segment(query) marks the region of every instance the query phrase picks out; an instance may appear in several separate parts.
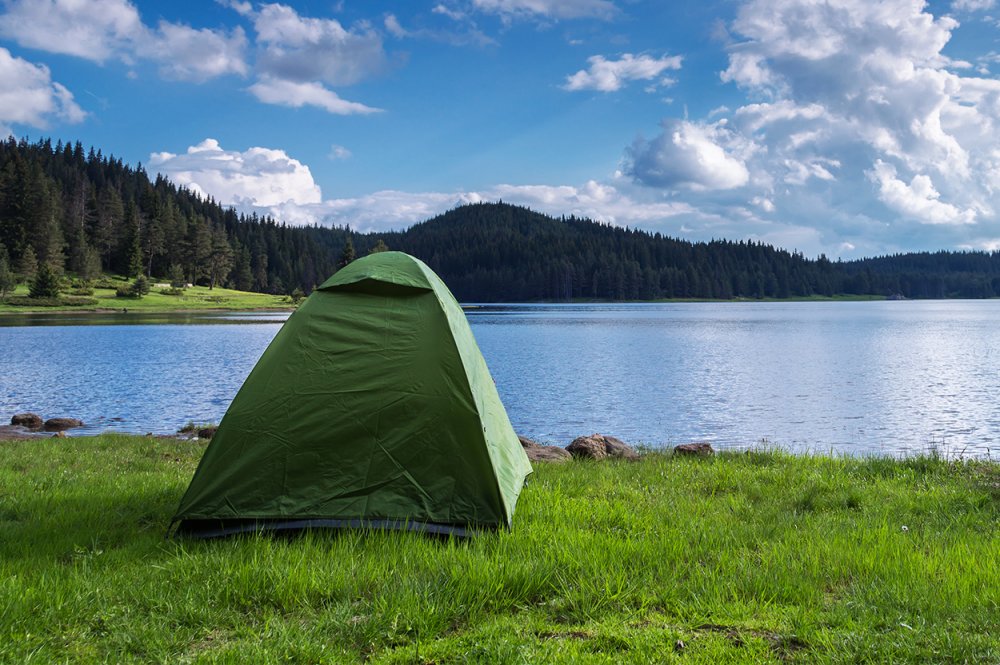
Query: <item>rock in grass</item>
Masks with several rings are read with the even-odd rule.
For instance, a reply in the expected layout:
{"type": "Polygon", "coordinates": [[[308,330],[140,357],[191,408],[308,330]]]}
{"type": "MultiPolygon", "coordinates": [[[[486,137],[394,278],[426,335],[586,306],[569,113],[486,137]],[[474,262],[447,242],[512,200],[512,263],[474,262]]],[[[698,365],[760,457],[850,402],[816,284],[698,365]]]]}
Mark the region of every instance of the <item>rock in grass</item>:
{"type": "Polygon", "coordinates": [[[530,461],[534,462],[539,461],[564,462],[572,459],[572,455],[566,450],[557,446],[553,446],[543,445],[525,437],[519,435],[518,438],[530,461]]]}
{"type": "Polygon", "coordinates": [[[19,426],[31,429],[38,429],[42,427],[43,421],[39,415],[32,413],[23,413],[12,416],[10,425],[15,426],[19,426]]]}
{"type": "Polygon", "coordinates": [[[210,426],[206,427],[200,428],[197,431],[197,438],[202,439],[212,439],[217,430],[217,426],[210,426]]]}
{"type": "Polygon", "coordinates": [[[715,451],[709,443],[705,442],[700,442],[696,443],[682,444],[674,447],[674,454],[690,456],[709,456],[713,455],[715,451]]]}
{"type": "Polygon", "coordinates": [[[595,433],[590,436],[578,437],[565,448],[573,457],[599,460],[611,457],[632,460],[639,460],[639,455],[634,449],[617,438],[595,433]]]}
{"type": "Polygon", "coordinates": [[[530,461],[535,462],[539,461],[560,462],[565,462],[572,459],[572,454],[565,449],[557,446],[538,445],[524,449],[530,461]]]}
{"type": "Polygon", "coordinates": [[[60,431],[77,427],[83,426],[84,423],[81,420],[73,418],[50,418],[44,422],[44,429],[47,431],[60,431]]]}

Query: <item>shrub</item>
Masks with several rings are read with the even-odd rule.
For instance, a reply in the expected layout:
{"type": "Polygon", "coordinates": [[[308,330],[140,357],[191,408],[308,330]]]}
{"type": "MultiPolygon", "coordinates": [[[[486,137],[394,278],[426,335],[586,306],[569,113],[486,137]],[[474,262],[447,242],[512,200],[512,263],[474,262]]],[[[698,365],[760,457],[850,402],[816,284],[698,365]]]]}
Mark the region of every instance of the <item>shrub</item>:
{"type": "Polygon", "coordinates": [[[101,277],[103,278],[98,279],[93,282],[93,288],[110,289],[115,289],[120,285],[111,279],[106,277],[101,277]]]}
{"type": "Polygon", "coordinates": [[[98,304],[98,300],[94,298],[78,297],[57,297],[35,298],[28,296],[15,296],[7,299],[7,304],[18,306],[52,307],[63,306],[88,306],[98,304]]]}
{"type": "Polygon", "coordinates": [[[76,306],[84,306],[97,305],[99,301],[95,298],[72,296],[64,297],[59,299],[63,305],[76,306]]]}
{"type": "Polygon", "coordinates": [[[183,288],[173,287],[168,288],[160,289],[159,293],[170,296],[181,296],[185,294],[185,290],[183,288]]]}
{"type": "Polygon", "coordinates": [[[128,285],[124,286],[121,286],[116,289],[116,297],[121,298],[141,298],[141,295],[136,293],[133,289],[132,285],[128,285]]]}
{"type": "Polygon", "coordinates": [[[74,289],[69,293],[74,296],[92,296],[94,293],[94,289],[86,286],[82,286],[74,289]]]}

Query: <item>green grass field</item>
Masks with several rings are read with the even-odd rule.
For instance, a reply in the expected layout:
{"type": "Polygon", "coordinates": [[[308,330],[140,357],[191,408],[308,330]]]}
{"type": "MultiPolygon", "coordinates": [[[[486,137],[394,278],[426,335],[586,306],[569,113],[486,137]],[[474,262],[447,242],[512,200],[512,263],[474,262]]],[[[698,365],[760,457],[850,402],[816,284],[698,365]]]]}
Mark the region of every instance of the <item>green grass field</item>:
{"type": "MultiPolygon", "coordinates": [[[[289,297],[239,291],[217,287],[213,289],[197,286],[186,288],[183,296],[165,295],[159,292],[162,287],[153,286],[149,293],[141,298],[118,298],[114,289],[95,289],[92,298],[98,299],[98,304],[82,306],[16,306],[6,303],[0,303],[0,315],[7,313],[18,313],[76,311],[90,312],[105,310],[128,310],[148,313],[161,312],[217,309],[228,310],[245,310],[266,309],[270,310],[293,309],[289,297]]],[[[12,295],[17,296],[28,296],[28,285],[20,284],[12,295]]],[[[120,281],[123,286],[130,282],[120,281]]]]}
{"type": "Polygon", "coordinates": [[[993,463],[948,461],[933,457],[903,459],[794,456],[776,452],[731,453],[704,460],[649,453],[641,462],[538,464],[517,506],[514,529],[459,542],[403,533],[317,532],[291,538],[254,536],[211,542],[165,540],[168,522],[203,450],[203,443],[136,437],[101,437],[0,442],[0,662],[443,663],[1000,662],[1000,467],[993,463]]]}

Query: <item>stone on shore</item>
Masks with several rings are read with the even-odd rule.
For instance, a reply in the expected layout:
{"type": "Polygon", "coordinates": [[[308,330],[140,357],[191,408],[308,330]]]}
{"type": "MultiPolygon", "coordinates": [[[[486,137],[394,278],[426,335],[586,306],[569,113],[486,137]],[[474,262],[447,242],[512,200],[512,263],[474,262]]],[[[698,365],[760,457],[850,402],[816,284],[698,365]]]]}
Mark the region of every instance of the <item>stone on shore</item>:
{"type": "Polygon", "coordinates": [[[572,459],[572,455],[566,450],[560,447],[556,446],[543,445],[525,437],[519,435],[518,437],[521,444],[530,461],[535,462],[539,461],[560,462],[564,462],[572,459]]]}
{"type": "Polygon", "coordinates": [[[705,442],[698,442],[678,445],[673,448],[674,454],[688,456],[709,456],[713,455],[715,451],[709,443],[705,442]]]}
{"type": "Polygon", "coordinates": [[[617,438],[595,433],[594,435],[578,437],[565,448],[573,457],[599,460],[609,458],[618,458],[630,460],[639,460],[639,455],[634,449],[617,438]]]}
{"type": "Polygon", "coordinates": [[[12,416],[10,424],[13,426],[19,426],[31,429],[40,429],[43,424],[43,420],[39,415],[32,413],[23,413],[12,416]]]}
{"type": "Polygon", "coordinates": [[[212,439],[218,429],[217,426],[209,426],[197,430],[197,438],[202,439],[212,439]]]}
{"type": "Polygon", "coordinates": [[[50,418],[44,422],[44,429],[47,431],[59,431],[79,427],[84,424],[81,420],[73,418],[50,418]]]}

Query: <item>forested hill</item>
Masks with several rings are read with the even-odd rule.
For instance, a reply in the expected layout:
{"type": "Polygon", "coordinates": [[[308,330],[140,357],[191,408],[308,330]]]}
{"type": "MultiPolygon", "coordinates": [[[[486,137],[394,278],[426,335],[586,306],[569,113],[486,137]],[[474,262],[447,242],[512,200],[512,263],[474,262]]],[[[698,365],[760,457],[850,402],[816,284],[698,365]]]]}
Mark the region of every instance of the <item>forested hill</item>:
{"type": "Polygon", "coordinates": [[[977,298],[1000,295],[1000,253],[946,252],[898,255],[845,263],[806,259],[803,255],[752,242],[719,241],[696,243],[574,218],[556,219],[517,206],[495,203],[463,206],[401,232],[359,235],[346,228],[290,227],[269,218],[241,215],[134,167],[79,144],[16,141],[12,138],[0,143],[0,255],[7,254],[11,265],[25,274],[41,261],[88,280],[104,271],[133,276],[141,272],[160,280],[181,273],[188,281],[221,284],[244,290],[283,293],[299,288],[307,292],[337,269],[349,239],[358,257],[384,245],[416,255],[437,271],[462,301],[523,301],[527,300],[776,297],[846,294],[901,295],[918,298],[966,297],[977,298]]]}

